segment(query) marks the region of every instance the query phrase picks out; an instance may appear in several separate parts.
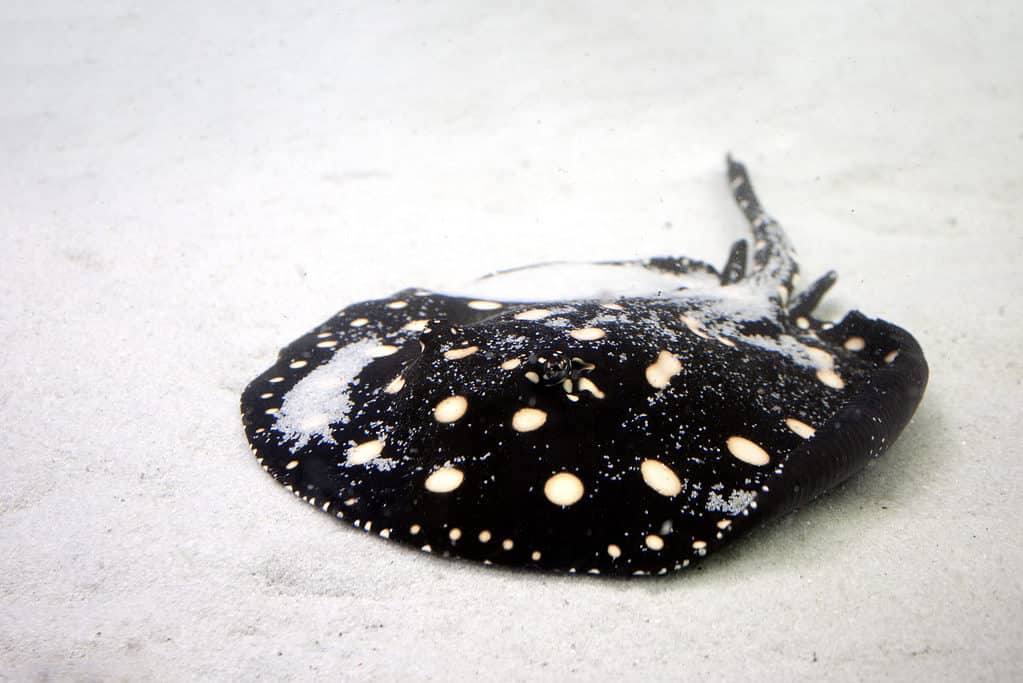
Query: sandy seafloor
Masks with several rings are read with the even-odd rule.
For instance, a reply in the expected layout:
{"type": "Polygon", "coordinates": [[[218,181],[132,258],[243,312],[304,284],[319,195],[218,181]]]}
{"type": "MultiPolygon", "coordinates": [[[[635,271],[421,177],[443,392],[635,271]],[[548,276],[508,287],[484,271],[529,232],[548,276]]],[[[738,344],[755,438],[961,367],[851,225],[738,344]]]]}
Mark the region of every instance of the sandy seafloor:
{"type": "Polygon", "coordinates": [[[1018,2],[934,3],[547,3],[513,9],[484,3],[42,2],[6,2],[0,10],[0,447],[0,678],[7,680],[637,680],[1018,680],[1023,677],[1021,297],[1023,293],[1023,7],[1018,2]],[[722,179],[726,149],[748,162],[765,205],[786,224],[808,278],[834,267],[841,275],[822,312],[833,318],[854,307],[912,330],[927,353],[932,379],[916,417],[890,452],[844,486],[672,579],[619,581],[497,570],[413,552],[352,529],[297,501],[264,474],[249,452],[238,415],[238,394],[283,346],[348,303],[554,257],[585,260],[683,254],[720,263],[745,228],[722,179]]]}

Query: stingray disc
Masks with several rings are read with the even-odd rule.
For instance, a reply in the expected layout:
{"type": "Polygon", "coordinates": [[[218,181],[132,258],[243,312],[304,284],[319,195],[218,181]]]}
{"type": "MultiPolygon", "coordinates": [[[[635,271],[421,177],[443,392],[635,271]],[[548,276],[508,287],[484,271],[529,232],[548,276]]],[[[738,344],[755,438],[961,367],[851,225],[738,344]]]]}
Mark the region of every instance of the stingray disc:
{"type": "Polygon", "coordinates": [[[265,470],[298,497],[361,529],[430,552],[490,563],[578,573],[648,575],[677,571],[767,518],[783,513],[843,481],[890,445],[909,421],[924,391],[928,372],[921,348],[905,330],[852,311],[837,325],[816,319],[811,313],[836,276],[830,272],[803,290],[794,290],[798,266],[782,227],[761,209],[742,165],[729,159],[728,173],[733,193],[753,228],[752,254],[743,239],[734,245],[723,270],[686,258],[532,267],[482,278],[479,291],[467,296],[408,289],[383,299],[352,304],[283,349],[276,363],[244,389],[241,405],[247,439],[265,470]],[[554,294],[557,283],[572,283],[579,291],[569,297],[554,294]],[[511,285],[510,297],[494,294],[511,285]]]}

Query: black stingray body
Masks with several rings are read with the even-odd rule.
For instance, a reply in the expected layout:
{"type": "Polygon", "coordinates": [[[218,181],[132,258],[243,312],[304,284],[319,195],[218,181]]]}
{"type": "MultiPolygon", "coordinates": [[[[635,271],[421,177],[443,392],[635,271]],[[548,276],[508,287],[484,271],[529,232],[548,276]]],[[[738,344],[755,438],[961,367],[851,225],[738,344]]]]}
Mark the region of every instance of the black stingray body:
{"type": "Polygon", "coordinates": [[[781,227],[761,210],[741,165],[729,161],[729,174],[736,197],[753,226],[753,254],[740,240],[722,271],[685,258],[614,263],[607,266],[681,278],[677,288],[643,296],[614,296],[535,302],[498,301],[408,289],[384,299],[353,304],[282,350],[277,363],[253,381],[242,395],[242,415],[250,445],[265,469],[300,498],[364,530],[432,552],[498,564],[601,574],[661,574],[682,568],[761,521],[797,506],[847,478],[894,441],[914,412],[926,385],[927,367],[918,343],[899,327],[852,312],[835,325],[809,315],[835,277],[831,272],[802,292],[793,293],[797,267],[781,227]]]}

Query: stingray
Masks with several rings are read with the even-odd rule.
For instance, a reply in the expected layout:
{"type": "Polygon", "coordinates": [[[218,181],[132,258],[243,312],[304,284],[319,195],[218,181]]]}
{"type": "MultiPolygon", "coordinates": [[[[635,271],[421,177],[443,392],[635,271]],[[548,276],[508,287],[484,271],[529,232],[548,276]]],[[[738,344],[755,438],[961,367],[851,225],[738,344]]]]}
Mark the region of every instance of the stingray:
{"type": "Polygon", "coordinates": [[[243,390],[241,407],[246,436],[263,469],[300,499],[366,532],[432,553],[495,564],[573,573],[649,576],[681,570],[757,525],[800,506],[854,474],[891,445],[909,421],[923,394],[929,372],[920,346],[907,331],[852,310],[838,324],[815,318],[812,313],[837,276],[830,271],[802,290],[797,287],[798,264],[782,226],[763,211],[742,165],[728,157],[729,187],[752,229],[752,242],[736,241],[722,269],[681,256],[582,264],[560,262],[505,271],[479,279],[476,291],[458,294],[410,288],[388,297],[349,305],[281,351],[276,362],[243,390]]]}

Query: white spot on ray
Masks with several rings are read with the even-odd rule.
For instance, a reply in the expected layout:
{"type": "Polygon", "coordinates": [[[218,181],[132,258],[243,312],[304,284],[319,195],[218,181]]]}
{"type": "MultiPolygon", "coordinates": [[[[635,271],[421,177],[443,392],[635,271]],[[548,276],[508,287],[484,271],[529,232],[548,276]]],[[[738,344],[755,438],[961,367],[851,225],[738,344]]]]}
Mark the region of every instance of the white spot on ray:
{"type": "Polygon", "coordinates": [[[361,443],[353,447],[348,451],[347,462],[352,465],[359,465],[367,463],[377,457],[381,454],[384,446],[384,441],[379,439],[373,440],[361,443]]]}
{"type": "Polygon", "coordinates": [[[693,334],[705,339],[710,339],[710,335],[705,332],[703,324],[698,320],[687,314],[680,315],[680,319],[693,334]]]}
{"type": "Polygon", "coordinates": [[[589,378],[583,377],[578,382],[578,388],[580,392],[586,391],[592,394],[595,398],[602,399],[606,397],[605,393],[596,386],[589,378]]]}
{"type": "Polygon", "coordinates": [[[537,430],[544,425],[547,419],[547,413],[541,410],[527,407],[519,410],[512,416],[512,427],[519,432],[529,432],[537,430]]]}
{"type": "Polygon", "coordinates": [[[467,410],[468,403],[465,397],[456,395],[448,397],[440,401],[434,408],[434,417],[438,422],[445,423],[451,423],[456,421],[463,417],[467,410]]]}
{"type": "Polygon", "coordinates": [[[444,357],[449,360],[458,360],[474,354],[479,350],[478,346],[471,346],[460,348],[453,348],[443,353],[444,357]]]}
{"type": "Polygon", "coordinates": [[[436,493],[448,493],[458,488],[462,483],[464,479],[464,475],[462,471],[453,467],[444,467],[435,471],[427,477],[424,483],[425,488],[429,491],[436,493]]]}
{"type": "Polygon", "coordinates": [[[668,385],[672,377],[680,373],[682,369],[682,364],[678,359],[666,350],[660,350],[655,362],[646,368],[645,375],[648,383],[653,387],[657,389],[662,389],[668,385]]]}
{"type": "Polygon", "coordinates": [[[605,334],[604,330],[594,327],[586,327],[588,328],[575,329],[570,331],[569,334],[574,338],[581,341],[594,341],[603,338],[605,334]]]}
{"type": "Polygon", "coordinates": [[[377,346],[376,339],[365,339],[346,346],[337,351],[330,361],[315,368],[284,395],[273,429],[283,434],[285,439],[294,441],[292,451],[303,448],[314,435],[327,442],[334,443],[329,424],[346,418],[352,408],[349,396],[350,388],[363,368],[371,361],[367,357],[368,350],[377,346]]]}
{"type": "Polygon", "coordinates": [[[843,389],[845,386],[845,382],[835,370],[831,369],[819,369],[816,374],[817,377],[820,382],[829,387],[836,389],[843,389]]]}
{"type": "Polygon", "coordinates": [[[807,347],[806,352],[814,366],[821,369],[831,369],[834,364],[834,359],[832,355],[825,350],[814,347],[807,347]]]}
{"type": "Polygon", "coordinates": [[[681,481],[675,472],[662,462],[652,459],[646,459],[641,464],[641,474],[645,483],[658,493],[667,497],[672,497],[680,493],[682,489],[681,481]]]}
{"type": "Polygon", "coordinates": [[[568,472],[561,472],[549,478],[546,482],[544,488],[544,494],[550,502],[563,507],[572,505],[581,499],[585,490],[582,481],[575,475],[568,472]]]}
{"type": "Polygon", "coordinates": [[[785,424],[790,430],[804,439],[808,439],[814,436],[816,430],[811,426],[795,418],[785,418],[785,424]]]}
{"type": "Polygon", "coordinates": [[[847,338],[843,345],[846,349],[854,352],[863,350],[866,346],[865,341],[862,337],[855,336],[847,338]]]}
{"type": "Polygon", "coordinates": [[[382,358],[394,354],[399,350],[397,346],[391,345],[378,345],[380,346],[375,346],[366,350],[366,355],[372,358],[382,358]]]}
{"type": "Polygon", "coordinates": [[[553,314],[550,310],[542,308],[535,308],[519,312],[514,315],[515,320],[532,321],[540,320],[553,314]]]}
{"type": "Polygon", "coordinates": [[[665,544],[663,538],[655,534],[650,534],[645,537],[644,541],[646,546],[650,549],[655,551],[659,551],[663,549],[665,544]]]}
{"type": "Polygon", "coordinates": [[[504,305],[496,301],[480,300],[472,300],[467,303],[467,307],[477,310],[485,311],[494,310],[501,308],[504,305]]]}
{"type": "Polygon", "coordinates": [[[729,451],[733,456],[742,461],[755,466],[762,466],[768,464],[770,460],[768,453],[759,445],[750,440],[740,436],[732,436],[727,439],[726,445],[729,451]]]}

